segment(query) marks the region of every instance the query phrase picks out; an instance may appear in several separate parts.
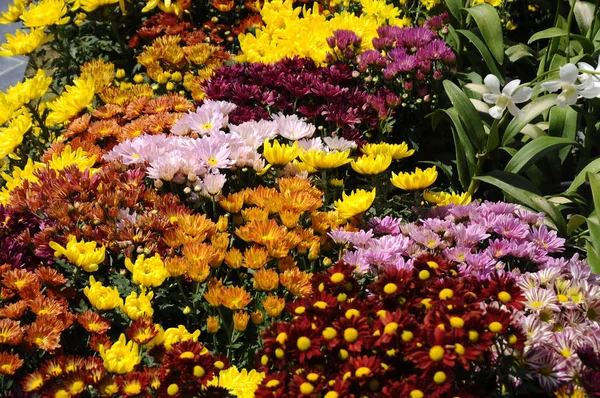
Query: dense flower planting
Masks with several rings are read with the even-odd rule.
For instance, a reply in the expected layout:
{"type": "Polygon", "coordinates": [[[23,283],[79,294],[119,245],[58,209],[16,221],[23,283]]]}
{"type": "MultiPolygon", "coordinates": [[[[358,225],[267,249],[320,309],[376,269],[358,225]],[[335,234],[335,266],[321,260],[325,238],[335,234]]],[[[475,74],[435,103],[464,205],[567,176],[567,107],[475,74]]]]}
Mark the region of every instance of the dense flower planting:
{"type": "Polygon", "coordinates": [[[600,90],[596,59],[600,6],[586,1],[560,2],[550,14],[536,2],[429,0],[260,1],[116,0],[17,0],[0,16],[0,23],[22,22],[24,26],[1,45],[0,56],[29,55],[32,64],[26,78],[0,95],[0,397],[86,397],[482,397],[521,396],[580,397],[600,395],[600,220],[600,149],[597,144],[597,100],[600,90]]]}

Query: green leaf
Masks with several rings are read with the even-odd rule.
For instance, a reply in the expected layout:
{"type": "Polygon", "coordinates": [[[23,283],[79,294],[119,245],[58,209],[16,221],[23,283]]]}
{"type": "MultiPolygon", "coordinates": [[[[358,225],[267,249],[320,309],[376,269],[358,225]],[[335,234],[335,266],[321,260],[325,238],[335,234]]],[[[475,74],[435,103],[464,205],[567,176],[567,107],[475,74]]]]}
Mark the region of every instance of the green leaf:
{"type": "Polygon", "coordinates": [[[522,43],[520,43],[510,47],[506,49],[505,54],[513,64],[522,58],[526,57],[530,57],[535,58],[534,51],[529,47],[522,43]]]}
{"type": "Polygon", "coordinates": [[[475,149],[480,150],[484,148],[487,140],[487,136],[483,128],[483,122],[478,112],[469,99],[461,89],[449,80],[444,80],[443,85],[447,94],[456,110],[465,124],[466,132],[471,142],[475,149]]]}
{"type": "Polygon", "coordinates": [[[593,54],[594,52],[594,44],[589,39],[584,36],[575,34],[571,34],[570,37],[571,39],[576,41],[580,43],[584,54],[593,54]]]}
{"type": "Polygon", "coordinates": [[[566,193],[571,193],[575,191],[586,181],[588,172],[592,173],[596,173],[600,172],[600,156],[589,163],[580,171],[566,191],[566,193]]]}
{"type": "MultiPolygon", "coordinates": [[[[590,182],[594,207],[595,211],[600,211],[600,174],[596,173],[587,173],[587,177],[590,182]]],[[[599,233],[596,247],[600,249],[600,235],[599,233]]]]}
{"type": "Polygon", "coordinates": [[[481,181],[496,186],[520,203],[534,210],[546,213],[547,217],[547,221],[551,221],[550,226],[556,228],[561,236],[565,236],[567,229],[566,221],[558,209],[547,200],[541,196],[529,191],[517,187],[498,177],[504,177],[505,175],[496,172],[492,172],[485,175],[476,177],[474,178],[481,181]]]}
{"type": "Polygon", "coordinates": [[[451,108],[445,111],[453,122],[454,126],[452,130],[453,140],[455,144],[457,168],[459,180],[464,190],[467,190],[474,172],[475,166],[475,151],[465,131],[464,126],[455,108],[451,108]]]}
{"type": "Polygon", "coordinates": [[[463,1],[459,0],[446,0],[445,3],[451,15],[459,21],[462,22],[462,16],[460,12],[460,9],[464,6],[463,1]]]}
{"type": "Polygon", "coordinates": [[[547,39],[557,37],[567,36],[567,31],[563,29],[556,27],[552,27],[547,29],[546,29],[536,33],[530,37],[530,38],[527,44],[530,44],[538,40],[543,39],[547,39]]]}
{"type": "MultiPolygon", "coordinates": [[[[550,111],[549,118],[549,126],[548,135],[556,137],[561,137],[572,140],[575,139],[577,130],[578,114],[575,110],[570,107],[561,108],[557,107],[553,107],[550,111]]],[[[559,151],[559,156],[561,164],[564,162],[569,153],[570,148],[564,148],[559,151]]]]}
{"type": "Polygon", "coordinates": [[[586,245],[587,257],[588,263],[592,269],[593,273],[599,274],[600,272],[600,255],[596,249],[587,241],[586,240],[586,245]]]}
{"type": "Polygon", "coordinates": [[[482,40],[476,35],[472,32],[468,30],[457,30],[457,32],[461,34],[467,38],[477,49],[481,55],[490,72],[495,75],[498,76],[501,81],[501,84],[504,84],[503,78],[503,74],[499,70],[496,61],[492,55],[488,48],[482,40]]]}
{"type": "Polygon", "coordinates": [[[568,222],[567,229],[567,236],[571,236],[575,230],[585,223],[587,219],[583,216],[578,214],[573,214],[570,218],[568,222]]]}
{"type": "Polygon", "coordinates": [[[578,144],[574,141],[560,137],[543,136],[529,142],[514,155],[505,168],[504,171],[517,174],[523,170],[534,164],[541,158],[547,154],[557,149],[566,146],[574,145],[578,144]]]}
{"type": "Polygon", "coordinates": [[[557,96],[556,94],[547,94],[547,95],[537,98],[527,105],[522,109],[523,115],[515,118],[511,120],[506,129],[502,139],[502,144],[506,145],[511,142],[514,137],[529,123],[538,116],[549,108],[555,105],[557,96]]]}
{"type": "Polygon", "coordinates": [[[587,35],[587,33],[590,28],[593,21],[595,17],[594,9],[595,5],[589,2],[585,1],[576,1],[574,7],[574,14],[579,30],[583,35],[587,35]]]}
{"type": "Polygon", "coordinates": [[[485,42],[496,60],[500,64],[502,64],[504,60],[504,47],[502,26],[496,9],[492,6],[486,3],[482,3],[472,7],[465,9],[474,19],[480,31],[485,42]]]}

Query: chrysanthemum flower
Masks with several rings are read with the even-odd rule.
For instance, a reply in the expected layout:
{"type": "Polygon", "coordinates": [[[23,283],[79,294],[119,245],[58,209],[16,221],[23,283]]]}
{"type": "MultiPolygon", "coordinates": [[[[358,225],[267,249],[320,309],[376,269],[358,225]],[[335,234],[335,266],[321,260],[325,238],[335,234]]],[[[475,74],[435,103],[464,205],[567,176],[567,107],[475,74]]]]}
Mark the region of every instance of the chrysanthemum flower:
{"type": "Polygon", "coordinates": [[[241,372],[234,366],[233,366],[221,371],[209,382],[208,386],[219,386],[227,389],[240,398],[253,398],[255,392],[265,375],[263,372],[258,372],[254,369],[249,372],[244,368],[241,372]]]}
{"type": "Polygon", "coordinates": [[[253,299],[247,291],[243,287],[235,286],[230,286],[221,288],[221,304],[226,307],[232,310],[240,310],[247,306],[253,299]]]}
{"type": "Polygon", "coordinates": [[[20,325],[20,322],[8,319],[0,319],[0,343],[10,345],[19,345],[23,338],[23,329],[20,325]]]}
{"type": "Polygon", "coordinates": [[[284,298],[275,296],[270,294],[265,299],[261,301],[262,304],[267,314],[272,317],[276,317],[279,316],[285,307],[286,302],[284,298]]]}
{"type": "Polygon", "coordinates": [[[408,150],[408,146],[405,141],[399,144],[380,143],[374,144],[366,144],[361,147],[361,151],[366,154],[370,156],[375,156],[379,154],[386,155],[390,155],[392,159],[396,160],[411,156],[415,153],[414,149],[408,150]]]}
{"type": "Polygon", "coordinates": [[[278,288],[279,284],[279,276],[276,271],[262,268],[257,271],[253,276],[253,288],[257,290],[268,291],[274,290],[278,288]]]}
{"type": "Polygon", "coordinates": [[[77,315],[76,318],[77,322],[83,326],[88,332],[93,333],[102,334],[111,329],[111,325],[110,321],[106,319],[97,313],[91,310],[77,315]]]}
{"type": "Polygon", "coordinates": [[[4,306],[4,307],[0,309],[0,318],[16,319],[20,318],[28,307],[27,301],[22,300],[17,302],[8,304],[4,306]]]}
{"type": "Polygon", "coordinates": [[[25,362],[20,358],[18,354],[11,354],[5,351],[0,354],[0,373],[6,375],[13,375],[25,362]]]}
{"type": "Polygon", "coordinates": [[[312,287],[310,283],[313,273],[306,273],[302,271],[299,268],[295,267],[294,268],[285,270],[280,276],[280,283],[291,293],[295,296],[302,298],[307,297],[312,291],[312,287]]]}
{"type": "Polygon", "coordinates": [[[96,281],[94,277],[90,275],[90,286],[86,286],[84,289],[84,294],[95,308],[99,310],[110,310],[122,306],[123,303],[118,291],[117,287],[110,288],[103,286],[102,282],[96,281]]]}
{"type": "Polygon", "coordinates": [[[24,11],[20,18],[24,23],[24,25],[30,28],[34,28],[43,27],[51,25],[62,25],[67,23],[70,19],[66,14],[68,10],[64,0],[43,0],[34,4],[30,5],[29,9],[24,11]]]}
{"type": "Polygon", "coordinates": [[[286,165],[299,156],[300,152],[297,142],[295,142],[290,146],[286,144],[281,145],[276,139],[272,141],[272,143],[268,140],[264,142],[263,149],[263,155],[266,160],[271,164],[276,165],[286,165]]]}
{"type": "Polygon", "coordinates": [[[57,325],[52,321],[56,318],[42,317],[26,327],[26,341],[38,348],[42,350],[51,352],[60,347],[60,332],[62,332],[62,328],[56,329],[57,325]]]}
{"type": "Polygon", "coordinates": [[[80,4],[82,9],[89,13],[95,10],[100,7],[111,4],[115,4],[119,2],[121,0],[80,0],[80,4]]]}
{"type": "Polygon", "coordinates": [[[406,191],[411,191],[420,190],[428,187],[434,183],[437,178],[438,174],[435,166],[430,167],[430,168],[423,170],[417,167],[414,173],[402,173],[396,174],[392,172],[392,177],[390,180],[394,186],[395,186],[406,191]]]}
{"type": "Polygon", "coordinates": [[[184,325],[179,325],[178,328],[168,328],[164,333],[164,340],[163,344],[166,349],[169,350],[177,343],[178,343],[190,340],[196,342],[200,334],[200,330],[197,330],[192,333],[188,332],[184,325]]]}
{"type": "Polygon", "coordinates": [[[125,301],[121,308],[122,311],[131,319],[135,321],[136,320],[143,316],[147,316],[151,317],[154,313],[154,309],[152,308],[151,301],[154,295],[154,292],[146,293],[146,289],[144,285],[141,288],[141,292],[138,296],[137,292],[133,291],[125,299],[125,301]]]}
{"type": "Polygon", "coordinates": [[[0,18],[0,24],[10,24],[18,21],[21,15],[27,6],[27,2],[24,0],[15,0],[13,4],[8,4],[8,11],[2,12],[2,16],[0,18]]]}
{"type": "Polygon", "coordinates": [[[131,372],[137,364],[139,364],[141,360],[138,350],[138,345],[132,341],[127,342],[126,339],[125,334],[121,334],[118,341],[117,341],[108,349],[101,345],[99,353],[103,360],[104,366],[106,370],[112,373],[122,374],[131,372]]]}
{"type": "Polygon", "coordinates": [[[207,323],[207,331],[210,333],[216,333],[219,329],[219,324],[220,322],[218,317],[213,316],[209,316],[206,321],[207,323]]]}
{"type": "Polygon", "coordinates": [[[361,189],[354,191],[349,195],[342,193],[342,199],[334,202],[334,205],[339,215],[344,218],[350,218],[356,215],[367,211],[374,201],[376,193],[376,189],[375,188],[370,192],[361,189]]]}
{"type": "Polygon", "coordinates": [[[46,119],[46,124],[50,126],[66,122],[88,106],[94,95],[94,81],[90,79],[75,78],[72,86],[67,85],[59,97],[49,103],[47,108],[51,110],[46,119]]]}
{"type": "Polygon", "coordinates": [[[134,263],[128,258],[125,259],[125,266],[133,275],[132,279],[134,283],[148,287],[159,287],[169,275],[163,262],[159,254],[157,253],[152,257],[146,259],[144,255],[139,255],[134,263]]]}
{"type": "Polygon", "coordinates": [[[105,250],[104,246],[97,249],[97,244],[93,241],[89,242],[81,241],[79,243],[74,235],[70,235],[66,247],[64,247],[55,242],[50,242],[49,246],[55,250],[54,254],[56,257],[64,255],[70,262],[88,272],[93,272],[97,271],[99,266],[105,260],[105,250]]]}
{"type": "Polygon", "coordinates": [[[243,332],[246,330],[250,317],[247,311],[236,311],[233,317],[233,322],[235,330],[239,332],[243,332]]]}
{"type": "Polygon", "coordinates": [[[338,151],[324,152],[326,151],[308,150],[310,151],[302,151],[299,155],[300,159],[308,165],[318,170],[336,168],[352,161],[349,157],[350,153],[350,149],[342,152],[338,151]]]}
{"type": "Polygon", "coordinates": [[[33,273],[23,269],[12,269],[12,270],[4,272],[2,276],[2,284],[8,288],[19,292],[28,287],[35,286],[39,286],[40,284],[38,277],[33,273]]]}
{"type": "Polygon", "coordinates": [[[60,286],[65,284],[68,280],[62,274],[58,272],[55,268],[42,266],[43,267],[38,267],[35,271],[35,273],[45,285],[54,286],[60,286]]]}
{"type": "Polygon", "coordinates": [[[40,371],[36,371],[26,375],[21,382],[21,386],[24,392],[29,392],[36,391],[42,388],[44,384],[44,375],[40,371]]]}
{"type": "Polygon", "coordinates": [[[352,169],[360,174],[367,175],[372,175],[379,174],[385,171],[391,164],[392,159],[391,155],[387,154],[378,154],[374,156],[367,155],[358,158],[352,161],[351,164],[352,169]]]}
{"type": "Polygon", "coordinates": [[[138,395],[146,391],[148,384],[148,377],[145,373],[141,372],[131,372],[126,374],[123,378],[123,383],[120,390],[122,394],[127,397],[134,396],[138,395]]]}
{"type": "Polygon", "coordinates": [[[0,46],[0,56],[6,56],[23,55],[31,53],[40,46],[48,42],[53,39],[53,35],[47,37],[44,32],[44,28],[33,28],[28,35],[17,29],[14,35],[6,34],[6,42],[0,46]]]}

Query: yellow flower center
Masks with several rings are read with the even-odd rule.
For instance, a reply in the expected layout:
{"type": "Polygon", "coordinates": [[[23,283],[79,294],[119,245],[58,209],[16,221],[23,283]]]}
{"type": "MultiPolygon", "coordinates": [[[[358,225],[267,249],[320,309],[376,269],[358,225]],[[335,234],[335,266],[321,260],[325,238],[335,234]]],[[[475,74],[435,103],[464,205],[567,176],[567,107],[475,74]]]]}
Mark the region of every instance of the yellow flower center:
{"type": "Polygon", "coordinates": [[[424,397],[424,393],[422,391],[418,390],[412,390],[409,395],[410,395],[410,398],[422,398],[424,397]]]}
{"type": "Polygon", "coordinates": [[[344,274],[337,272],[339,273],[334,273],[330,278],[333,283],[339,283],[343,281],[344,279],[344,274]]]}
{"type": "Polygon", "coordinates": [[[542,307],[543,305],[543,303],[539,301],[535,301],[530,304],[530,306],[534,309],[538,309],[542,307]]]}
{"type": "Polygon", "coordinates": [[[461,329],[464,325],[464,321],[462,318],[458,317],[451,317],[450,319],[450,323],[452,327],[461,329]]]}
{"type": "Polygon", "coordinates": [[[368,376],[371,372],[371,370],[367,367],[359,367],[355,372],[356,377],[363,377],[368,376]]]}
{"type": "Polygon", "coordinates": [[[276,340],[279,344],[283,345],[287,341],[288,337],[286,333],[284,332],[282,332],[277,335],[276,340]]]}
{"type": "Polygon", "coordinates": [[[447,378],[446,374],[444,372],[440,371],[439,371],[435,373],[433,378],[435,383],[437,384],[441,384],[445,382],[447,378]]]}
{"type": "Polygon", "coordinates": [[[477,342],[479,338],[479,334],[478,332],[474,330],[470,330],[468,333],[468,337],[471,342],[477,342]]]}
{"type": "Polygon", "coordinates": [[[324,396],[324,398],[338,398],[339,396],[339,394],[338,393],[334,391],[329,391],[331,392],[327,392],[324,396]]]}
{"type": "Polygon", "coordinates": [[[267,382],[266,387],[268,388],[272,388],[276,387],[281,383],[278,380],[274,379],[267,382]]]}
{"type": "Polygon", "coordinates": [[[173,396],[177,394],[179,392],[179,388],[177,384],[170,384],[167,389],[167,393],[169,396],[173,396]]]}
{"type": "Polygon", "coordinates": [[[319,379],[319,375],[315,373],[311,373],[307,375],[307,379],[312,382],[314,382],[318,380],[319,379]]]}
{"type": "Polygon", "coordinates": [[[203,130],[209,130],[213,127],[211,123],[206,123],[201,126],[202,131],[203,130]]]}
{"type": "Polygon", "coordinates": [[[395,322],[391,322],[384,327],[384,333],[389,335],[391,334],[395,334],[398,328],[398,324],[395,322]]]}
{"type": "Polygon", "coordinates": [[[563,294],[558,294],[557,297],[558,301],[562,303],[567,302],[569,300],[568,296],[567,296],[563,294]]]}
{"type": "Polygon", "coordinates": [[[425,280],[429,279],[431,274],[430,273],[428,270],[423,270],[419,272],[419,277],[421,280],[425,280]]]}
{"type": "Polygon", "coordinates": [[[204,376],[206,373],[203,367],[198,365],[196,365],[193,370],[193,372],[194,376],[199,378],[204,376]]]}
{"type": "Polygon", "coordinates": [[[435,269],[439,268],[439,264],[438,264],[434,261],[428,261],[427,264],[430,268],[435,269]]]}
{"type": "Polygon", "coordinates": [[[215,166],[218,162],[218,160],[216,158],[212,157],[208,159],[207,162],[213,166],[215,166]]]}
{"type": "Polygon", "coordinates": [[[570,349],[566,348],[565,348],[560,351],[563,356],[567,358],[570,358],[571,354],[571,353],[570,349]]]}
{"type": "Polygon", "coordinates": [[[294,312],[299,315],[304,314],[306,310],[306,308],[304,306],[300,306],[296,308],[294,312]]]}
{"type": "Polygon", "coordinates": [[[343,349],[341,349],[338,355],[341,360],[346,360],[349,356],[349,354],[347,350],[343,349]]]}
{"type": "Polygon", "coordinates": [[[503,325],[499,322],[495,321],[490,323],[489,328],[490,331],[496,333],[502,330],[503,329],[503,325]]]}
{"type": "Polygon", "coordinates": [[[314,308],[315,307],[322,310],[327,308],[327,303],[323,301],[318,301],[313,304],[314,308]]]}
{"type": "Polygon", "coordinates": [[[301,351],[306,351],[310,348],[311,344],[311,340],[307,337],[303,336],[297,339],[297,348],[301,351]]]}
{"type": "Polygon", "coordinates": [[[511,345],[517,343],[518,340],[516,335],[512,334],[511,334],[508,339],[510,345],[511,343],[511,345]]]}
{"type": "Polygon", "coordinates": [[[323,330],[322,334],[323,336],[326,340],[330,340],[336,337],[337,335],[337,331],[332,327],[327,327],[323,330]]]}
{"type": "Polygon", "coordinates": [[[193,359],[195,356],[193,352],[187,351],[180,354],[180,359],[193,359]]]}
{"type": "Polygon", "coordinates": [[[411,331],[407,330],[404,330],[401,335],[401,339],[405,342],[409,342],[413,339],[414,335],[411,331]]]}
{"type": "Polygon", "coordinates": [[[465,350],[464,346],[458,343],[456,343],[455,346],[455,352],[459,355],[463,355],[465,354],[465,350]]]}
{"type": "Polygon", "coordinates": [[[450,299],[453,297],[454,293],[451,289],[447,288],[445,288],[440,291],[439,296],[440,300],[445,300],[450,299]]]}
{"type": "Polygon", "coordinates": [[[443,360],[444,354],[444,349],[442,346],[436,345],[431,348],[429,354],[431,360],[435,362],[439,362],[439,361],[443,360]]]}
{"type": "Polygon", "coordinates": [[[393,283],[389,283],[384,286],[384,292],[387,294],[392,294],[396,292],[398,288],[396,284],[393,283]]]}
{"type": "Polygon", "coordinates": [[[135,380],[125,386],[125,393],[129,395],[133,395],[138,394],[141,392],[141,385],[139,381],[135,380]]]}
{"type": "Polygon", "coordinates": [[[285,354],[283,350],[281,348],[277,348],[275,351],[275,354],[278,359],[282,359],[283,358],[285,354]]]}
{"type": "Polygon", "coordinates": [[[505,303],[509,302],[512,298],[510,294],[508,292],[504,291],[503,291],[498,294],[498,299],[504,303],[505,303]]]}
{"type": "Polygon", "coordinates": [[[300,385],[300,391],[301,393],[306,395],[310,394],[314,391],[314,387],[311,383],[305,382],[300,385]]]}
{"type": "Polygon", "coordinates": [[[344,338],[347,342],[351,343],[355,342],[358,338],[359,334],[357,330],[354,328],[346,328],[344,332],[344,338]]]}
{"type": "Polygon", "coordinates": [[[360,316],[360,312],[358,310],[354,309],[350,309],[345,312],[345,317],[346,319],[350,319],[354,316],[358,317],[360,316]]]}

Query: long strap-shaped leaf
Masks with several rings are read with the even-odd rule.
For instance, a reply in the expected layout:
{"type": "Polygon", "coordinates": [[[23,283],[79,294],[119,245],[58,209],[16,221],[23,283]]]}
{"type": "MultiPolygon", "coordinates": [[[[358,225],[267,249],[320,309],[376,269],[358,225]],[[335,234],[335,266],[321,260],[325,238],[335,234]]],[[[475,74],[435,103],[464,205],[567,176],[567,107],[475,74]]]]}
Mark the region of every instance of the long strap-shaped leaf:
{"type": "Polygon", "coordinates": [[[578,145],[575,141],[566,138],[546,136],[541,136],[529,142],[514,155],[505,168],[504,171],[518,174],[519,173],[535,163],[544,156],[549,153],[565,146],[578,145]]]}

